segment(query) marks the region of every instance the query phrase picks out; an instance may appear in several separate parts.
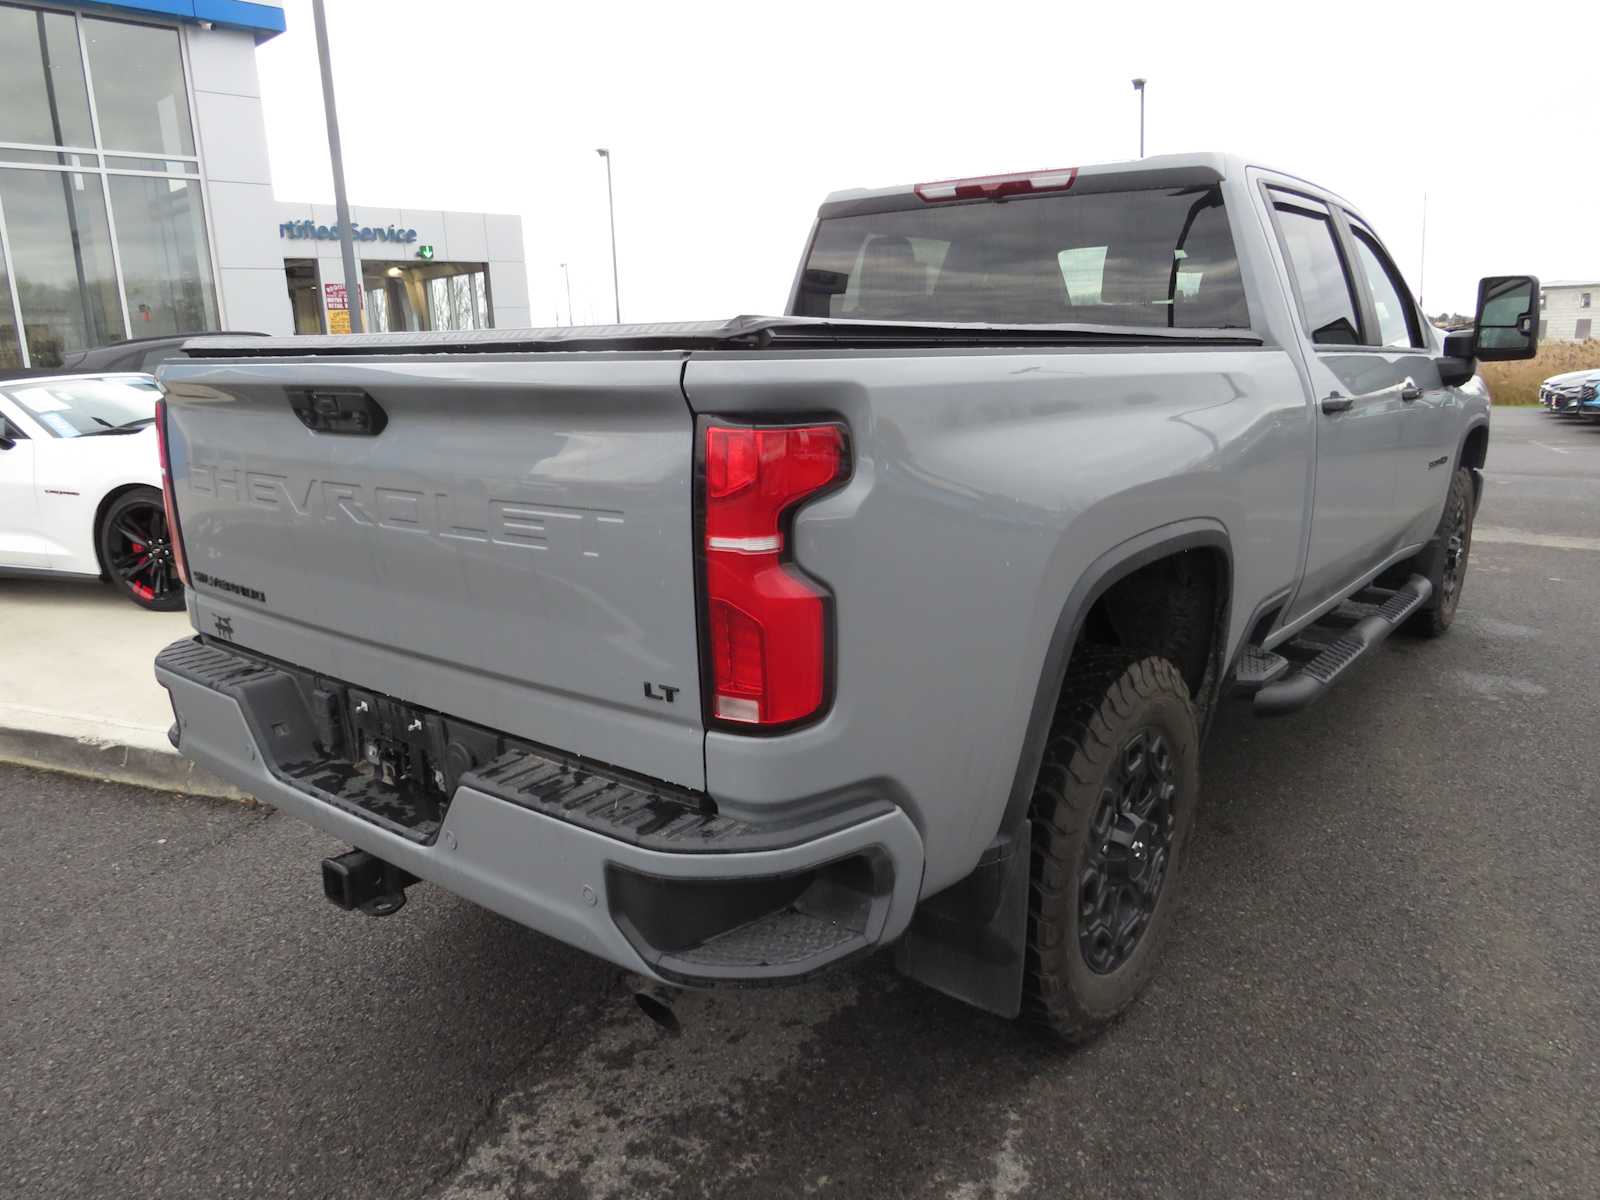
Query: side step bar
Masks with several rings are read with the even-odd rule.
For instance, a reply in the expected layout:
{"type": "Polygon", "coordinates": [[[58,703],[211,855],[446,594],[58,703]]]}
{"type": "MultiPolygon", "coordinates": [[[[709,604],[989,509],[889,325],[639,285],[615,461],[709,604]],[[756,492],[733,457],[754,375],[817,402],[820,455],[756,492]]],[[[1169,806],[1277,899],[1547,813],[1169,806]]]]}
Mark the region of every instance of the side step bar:
{"type": "Polygon", "coordinates": [[[1430,581],[1422,575],[1412,575],[1404,585],[1386,598],[1376,611],[1350,627],[1296,672],[1263,685],[1255,693],[1253,706],[1256,716],[1286,715],[1305,707],[1320,697],[1359,659],[1384,641],[1389,634],[1429,600],[1433,590],[1430,581]]]}

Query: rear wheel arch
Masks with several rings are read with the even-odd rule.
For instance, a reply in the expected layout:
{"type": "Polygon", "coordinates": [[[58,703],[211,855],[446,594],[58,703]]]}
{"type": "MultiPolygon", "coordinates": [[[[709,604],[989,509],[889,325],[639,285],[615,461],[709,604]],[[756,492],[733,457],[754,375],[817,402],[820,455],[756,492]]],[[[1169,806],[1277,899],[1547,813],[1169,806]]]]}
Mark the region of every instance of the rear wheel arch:
{"type": "Polygon", "coordinates": [[[90,533],[102,579],[109,579],[109,571],[104,559],[101,543],[101,531],[107,512],[120,497],[135,490],[153,488],[159,492],[159,486],[136,480],[119,484],[107,490],[96,506],[90,533]]]}
{"type": "MultiPolygon", "coordinates": [[[[1025,814],[1056,705],[1071,665],[1071,657],[1083,642],[1085,630],[1112,590],[1141,573],[1195,551],[1205,552],[1213,566],[1216,581],[1211,628],[1206,651],[1211,689],[1219,682],[1232,597],[1233,563],[1231,540],[1225,527],[1211,519],[1194,519],[1159,527],[1127,540],[1103,553],[1079,576],[1063,604],[1043,660],[1023,746],[1000,828],[1003,832],[1025,814]]],[[[1195,695],[1195,704],[1203,709],[1205,697],[1195,695]]]]}
{"type": "Polygon", "coordinates": [[[1214,568],[1213,617],[1200,700],[1214,697],[1220,686],[1233,586],[1232,548],[1226,528],[1213,519],[1193,519],[1156,528],[1108,549],[1079,574],[1062,604],[1044,655],[1013,780],[994,834],[972,873],[935,896],[925,897],[897,956],[902,972],[984,1009],[1010,1018],[1018,1015],[1022,1003],[1032,854],[1029,817],[1037,779],[1062,692],[1096,609],[1120,584],[1184,555],[1202,553],[1214,568]]]}
{"type": "Polygon", "coordinates": [[[177,568],[176,553],[167,531],[162,490],[147,483],[138,482],[111,489],[97,507],[93,533],[97,560],[104,579],[139,607],[156,611],[176,611],[184,606],[183,588],[177,568]],[[116,555],[130,556],[119,569],[116,555]]]}

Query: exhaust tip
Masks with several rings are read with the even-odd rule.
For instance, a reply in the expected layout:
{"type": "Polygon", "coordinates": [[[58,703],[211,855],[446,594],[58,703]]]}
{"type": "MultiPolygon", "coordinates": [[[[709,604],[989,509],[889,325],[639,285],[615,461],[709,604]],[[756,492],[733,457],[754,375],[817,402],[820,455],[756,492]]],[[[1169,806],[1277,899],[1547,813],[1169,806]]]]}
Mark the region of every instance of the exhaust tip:
{"type": "Polygon", "coordinates": [[[652,982],[635,976],[628,979],[631,994],[640,1011],[667,1034],[674,1037],[682,1034],[682,1027],[672,1006],[676,996],[676,990],[666,985],[652,982]]]}

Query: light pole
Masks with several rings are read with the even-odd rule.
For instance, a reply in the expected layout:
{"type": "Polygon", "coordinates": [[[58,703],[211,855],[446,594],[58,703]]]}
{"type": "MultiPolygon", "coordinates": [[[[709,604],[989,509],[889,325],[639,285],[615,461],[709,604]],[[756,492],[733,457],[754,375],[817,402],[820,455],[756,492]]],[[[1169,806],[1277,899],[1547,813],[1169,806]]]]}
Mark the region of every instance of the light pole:
{"type": "Polygon", "coordinates": [[[352,226],[346,192],[323,0],[313,0],[313,14],[323,92],[342,259],[351,332],[358,334],[363,332],[361,279],[356,268],[352,226]]]}
{"type": "Polygon", "coordinates": [[[570,275],[567,262],[562,262],[560,266],[563,272],[565,283],[567,304],[568,320],[569,327],[575,325],[570,284],[570,275]]]}
{"type": "Polygon", "coordinates": [[[1147,82],[1146,78],[1136,78],[1132,80],[1132,85],[1139,95],[1139,157],[1143,158],[1145,154],[1145,87],[1147,82]]]}
{"type": "Polygon", "coordinates": [[[1421,243],[1419,254],[1419,279],[1417,303],[1420,308],[1424,302],[1423,298],[1425,285],[1426,245],[1428,203],[1428,193],[1424,190],[1422,198],[1421,243]]]}
{"type": "Polygon", "coordinates": [[[596,153],[606,160],[608,191],[608,203],[610,222],[611,252],[613,271],[613,285],[616,323],[620,324],[620,294],[618,284],[618,273],[615,228],[614,195],[612,176],[612,160],[608,149],[597,148],[596,153]]]}

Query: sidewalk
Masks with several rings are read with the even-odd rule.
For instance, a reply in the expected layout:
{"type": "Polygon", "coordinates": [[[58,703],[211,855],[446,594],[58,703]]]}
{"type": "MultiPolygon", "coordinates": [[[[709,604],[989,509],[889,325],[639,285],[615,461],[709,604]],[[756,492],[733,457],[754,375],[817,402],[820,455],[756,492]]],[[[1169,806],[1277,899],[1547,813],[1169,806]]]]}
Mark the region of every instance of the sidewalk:
{"type": "Polygon", "coordinates": [[[141,610],[107,585],[91,581],[0,578],[0,760],[20,762],[147,786],[211,796],[242,796],[236,789],[179,757],[166,738],[173,718],[165,690],[155,682],[152,661],[162,647],[191,633],[186,612],[157,613],[141,610]]]}

